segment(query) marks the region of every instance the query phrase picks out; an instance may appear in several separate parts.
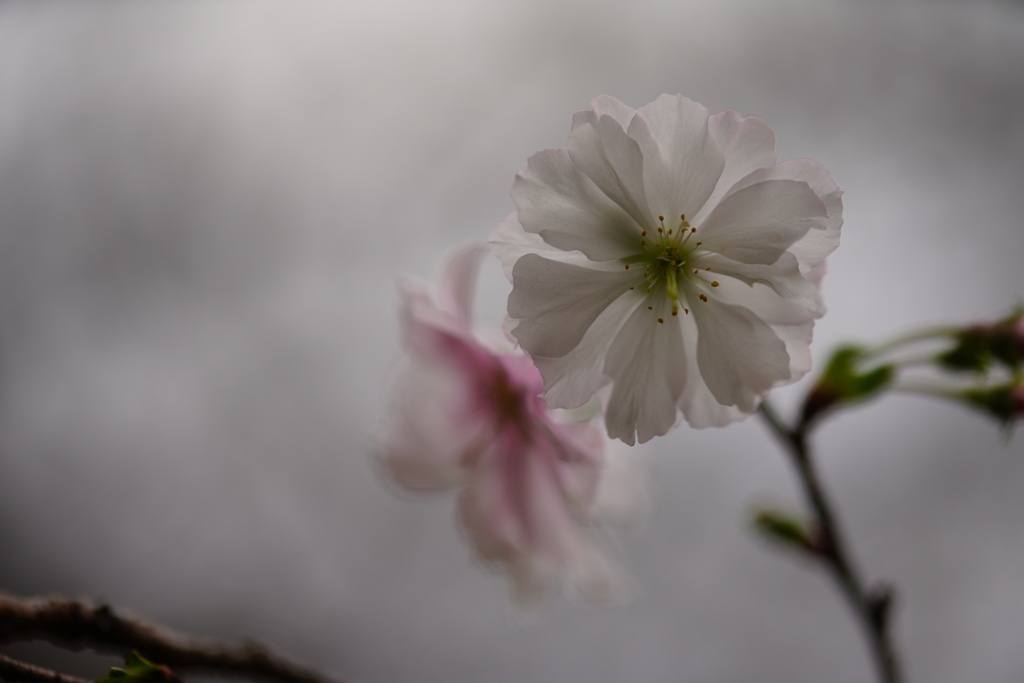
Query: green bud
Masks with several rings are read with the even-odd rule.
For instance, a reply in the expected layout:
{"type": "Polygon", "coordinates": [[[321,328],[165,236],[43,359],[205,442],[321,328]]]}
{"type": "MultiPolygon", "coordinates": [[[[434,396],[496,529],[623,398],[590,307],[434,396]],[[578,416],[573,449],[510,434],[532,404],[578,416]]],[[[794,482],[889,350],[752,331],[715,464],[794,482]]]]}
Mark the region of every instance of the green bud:
{"type": "Polygon", "coordinates": [[[1010,426],[1018,419],[1024,415],[1024,386],[1014,383],[992,387],[965,390],[960,396],[969,405],[998,419],[1005,426],[1010,426]]]}
{"type": "Polygon", "coordinates": [[[808,552],[816,552],[817,546],[814,540],[814,534],[808,530],[807,525],[801,520],[793,516],[770,509],[763,509],[756,513],[752,521],[753,528],[767,539],[785,546],[808,552]]]}
{"type": "Polygon", "coordinates": [[[96,683],[182,683],[182,679],[173,672],[166,666],[154,664],[137,653],[133,651],[125,655],[125,668],[112,667],[108,674],[98,679],[96,683]]]}
{"type": "Polygon", "coordinates": [[[973,327],[960,331],[955,338],[955,346],[948,351],[937,356],[936,361],[939,366],[947,370],[973,372],[984,372],[988,367],[992,358],[989,348],[988,333],[986,329],[979,327],[973,327]]]}
{"type": "Polygon", "coordinates": [[[993,362],[999,363],[1013,371],[1018,371],[1024,363],[1024,308],[1019,307],[1007,317],[994,323],[973,325],[957,332],[954,336],[955,345],[948,351],[939,355],[936,360],[940,366],[950,370],[959,371],[985,372],[993,362]]]}
{"type": "Polygon", "coordinates": [[[882,392],[894,379],[896,371],[892,363],[875,367],[867,371],[860,371],[858,366],[868,356],[863,348],[855,346],[845,346],[836,350],[829,360],[821,376],[805,401],[800,422],[806,425],[826,411],[841,405],[864,401],[882,392]]]}

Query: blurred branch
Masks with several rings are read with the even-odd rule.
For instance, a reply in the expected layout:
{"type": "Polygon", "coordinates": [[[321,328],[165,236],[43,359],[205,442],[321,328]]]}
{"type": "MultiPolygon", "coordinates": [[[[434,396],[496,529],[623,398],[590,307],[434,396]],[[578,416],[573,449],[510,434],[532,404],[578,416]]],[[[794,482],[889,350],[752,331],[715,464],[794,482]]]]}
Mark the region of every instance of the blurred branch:
{"type": "Polygon", "coordinates": [[[765,400],[758,411],[789,453],[805,495],[816,518],[817,542],[813,555],[828,568],[864,630],[881,681],[885,683],[900,683],[902,679],[898,658],[889,628],[893,593],[889,586],[878,586],[868,590],[855,566],[835,513],[818,473],[808,441],[808,422],[803,420],[797,428],[790,428],[783,422],[769,402],[765,400]]]}
{"type": "MultiPolygon", "coordinates": [[[[137,651],[153,661],[170,667],[181,673],[203,673],[224,676],[248,677],[284,683],[343,683],[338,679],[331,678],[290,661],[259,644],[251,642],[230,644],[207,638],[198,638],[150,623],[136,616],[115,611],[106,605],[54,596],[42,598],[23,598],[0,592],[0,643],[30,640],[44,640],[60,647],[74,650],[87,648],[100,652],[120,654],[130,650],[137,651]]],[[[76,680],[68,677],[48,680],[76,680]]]]}
{"type": "Polygon", "coordinates": [[[0,680],[7,681],[11,683],[92,683],[86,679],[63,674],[41,667],[16,660],[0,654],[0,680]]]}

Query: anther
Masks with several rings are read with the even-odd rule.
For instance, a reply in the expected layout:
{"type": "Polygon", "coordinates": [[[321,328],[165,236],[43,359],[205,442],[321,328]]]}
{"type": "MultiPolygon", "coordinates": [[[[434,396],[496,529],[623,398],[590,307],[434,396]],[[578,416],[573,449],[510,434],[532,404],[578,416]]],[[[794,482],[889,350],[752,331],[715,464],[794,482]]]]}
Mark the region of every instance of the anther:
{"type": "Polygon", "coordinates": [[[641,240],[641,246],[645,246],[646,244],[646,240],[641,240]]]}
{"type": "Polygon", "coordinates": [[[709,266],[705,268],[706,271],[710,271],[711,269],[711,267],[709,266]]]}
{"type": "Polygon", "coordinates": [[[629,270],[630,266],[629,264],[625,264],[625,269],[628,270],[629,270]]]}
{"type": "Polygon", "coordinates": [[[699,273],[699,269],[694,269],[694,274],[698,274],[699,273]]]}
{"type": "Polygon", "coordinates": [[[646,237],[647,233],[646,229],[641,232],[641,237],[646,237]]]}
{"type": "Polygon", "coordinates": [[[657,230],[659,233],[663,233],[664,232],[664,228],[662,227],[658,227],[657,230]]]}
{"type": "Polygon", "coordinates": [[[689,314],[689,310],[688,308],[684,308],[684,313],[688,315],[689,314]]]}
{"type": "Polygon", "coordinates": [[[664,216],[660,215],[659,216],[659,221],[663,222],[664,220],[664,216]]]}
{"type": "Polygon", "coordinates": [[[658,320],[658,323],[662,324],[664,323],[664,319],[660,317],[656,320],[658,320]]]}
{"type": "Polygon", "coordinates": [[[673,310],[672,312],[672,316],[676,316],[678,315],[678,311],[677,310],[673,310]]]}
{"type": "Polygon", "coordinates": [[[717,287],[719,286],[719,282],[717,281],[712,281],[711,284],[712,287],[717,287]]]}
{"type": "Polygon", "coordinates": [[[704,294],[700,294],[699,297],[700,300],[704,302],[706,302],[708,301],[708,297],[704,294]]]}
{"type": "Polygon", "coordinates": [[[691,227],[690,233],[694,233],[698,230],[694,227],[691,227]]]}
{"type": "Polygon", "coordinates": [[[647,308],[649,309],[647,310],[653,310],[653,307],[649,305],[647,308]]]}
{"type": "Polygon", "coordinates": [[[636,289],[635,288],[635,286],[631,286],[627,289],[632,290],[636,289]]]}
{"type": "Polygon", "coordinates": [[[680,217],[681,221],[685,222],[686,220],[685,214],[681,214],[680,217]]]}
{"type": "Polygon", "coordinates": [[[697,241],[699,242],[696,242],[695,246],[700,246],[704,243],[701,241],[697,241]]]}

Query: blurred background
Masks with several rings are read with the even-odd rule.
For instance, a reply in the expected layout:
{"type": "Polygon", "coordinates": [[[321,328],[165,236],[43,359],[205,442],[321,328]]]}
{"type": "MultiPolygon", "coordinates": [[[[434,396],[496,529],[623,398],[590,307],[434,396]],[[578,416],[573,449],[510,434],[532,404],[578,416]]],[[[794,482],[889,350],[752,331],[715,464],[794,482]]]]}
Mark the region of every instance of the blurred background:
{"type": "MultiPolygon", "coordinates": [[[[619,549],[640,590],[628,605],[598,609],[555,598],[527,624],[509,610],[504,581],[475,567],[455,527],[452,496],[409,500],[382,484],[367,454],[400,355],[395,317],[396,277],[430,275],[447,247],[483,237],[513,207],[508,193],[514,174],[537,149],[564,146],[572,113],[603,92],[638,107],[665,91],[765,118],[776,130],[780,159],[808,156],[822,163],[845,192],[845,229],[824,287],[831,311],[816,328],[816,359],[843,340],[877,340],[914,325],[1000,316],[1024,295],[1024,3],[1005,1],[706,0],[670,2],[248,2],[6,2],[0,5],[0,587],[16,593],[90,595],[193,633],[264,640],[313,666],[370,683],[766,681],[852,683],[873,680],[862,638],[839,596],[823,574],[755,538],[746,525],[755,504],[799,504],[786,460],[756,418],[723,430],[678,430],[633,452],[650,470],[652,502],[646,522],[625,530],[619,549]]],[[[822,465],[865,574],[899,586],[895,629],[910,681],[1012,683],[1024,677],[1024,440],[1004,440],[993,421],[947,404],[889,397],[824,424],[816,439],[822,465]]],[[[19,645],[1,650],[95,678],[117,660],[19,645]]],[[[508,289],[496,266],[487,266],[478,303],[485,319],[499,320],[508,289]]],[[[791,415],[804,384],[775,397],[780,410],[791,415]]]]}

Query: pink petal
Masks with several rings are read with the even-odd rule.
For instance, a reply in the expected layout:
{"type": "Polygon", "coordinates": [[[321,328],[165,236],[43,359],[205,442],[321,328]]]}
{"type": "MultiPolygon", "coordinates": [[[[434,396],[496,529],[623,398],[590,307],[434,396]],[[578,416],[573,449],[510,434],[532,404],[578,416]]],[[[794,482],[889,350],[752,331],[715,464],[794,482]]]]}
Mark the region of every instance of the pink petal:
{"type": "MultiPolygon", "coordinates": [[[[569,463],[561,459],[561,445],[546,432],[532,430],[525,434],[515,427],[509,427],[500,433],[482,457],[474,477],[460,499],[459,518],[478,558],[495,569],[509,574],[520,600],[532,598],[553,587],[563,579],[579,573],[582,565],[592,561],[594,554],[589,532],[582,524],[580,515],[590,509],[590,499],[577,500],[567,494],[566,482],[576,479],[594,480],[599,472],[591,459],[582,459],[569,463]]],[[[593,491],[593,485],[586,485],[582,489],[593,491]]]]}
{"type": "Polygon", "coordinates": [[[486,423],[471,418],[471,390],[460,375],[443,366],[419,363],[405,368],[392,390],[392,398],[374,450],[382,468],[399,486],[414,491],[428,491],[452,487],[465,481],[472,466],[488,441],[486,423]]]}
{"type": "Polygon", "coordinates": [[[438,302],[440,308],[449,312],[461,319],[467,327],[472,319],[472,299],[481,255],[485,247],[480,243],[474,243],[452,251],[445,260],[439,279],[438,302]]]}

